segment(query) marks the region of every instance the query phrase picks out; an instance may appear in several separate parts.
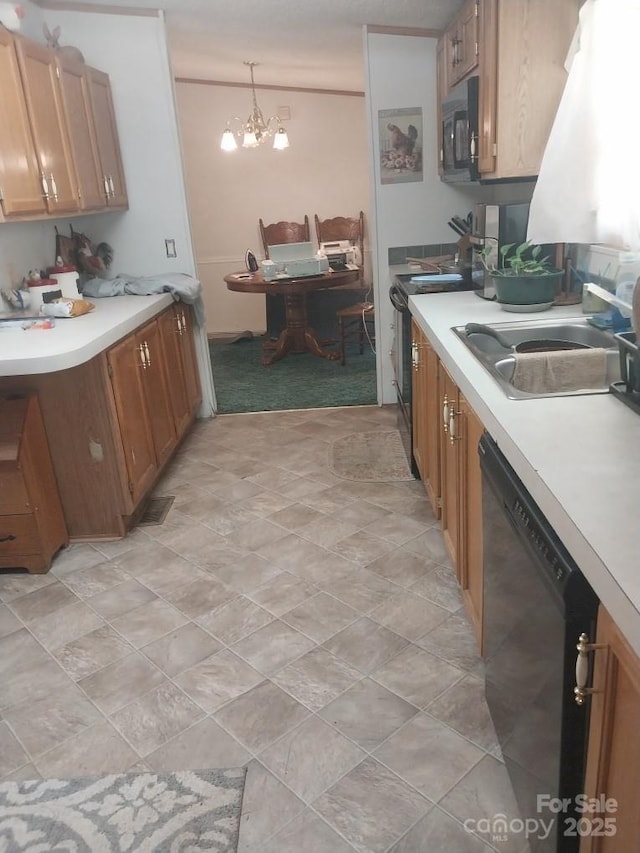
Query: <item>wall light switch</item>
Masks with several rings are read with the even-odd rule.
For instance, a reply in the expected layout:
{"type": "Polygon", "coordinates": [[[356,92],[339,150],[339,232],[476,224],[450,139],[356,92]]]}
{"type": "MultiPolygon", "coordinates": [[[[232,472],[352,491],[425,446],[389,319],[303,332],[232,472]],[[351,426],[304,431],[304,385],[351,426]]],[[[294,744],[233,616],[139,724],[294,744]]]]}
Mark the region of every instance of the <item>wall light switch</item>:
{"type": "Polygon", "coordinates": [[[165,239],[165,249],[167,258],[176,258],[177,256],[175,241],[174,239],[165,239]]]}

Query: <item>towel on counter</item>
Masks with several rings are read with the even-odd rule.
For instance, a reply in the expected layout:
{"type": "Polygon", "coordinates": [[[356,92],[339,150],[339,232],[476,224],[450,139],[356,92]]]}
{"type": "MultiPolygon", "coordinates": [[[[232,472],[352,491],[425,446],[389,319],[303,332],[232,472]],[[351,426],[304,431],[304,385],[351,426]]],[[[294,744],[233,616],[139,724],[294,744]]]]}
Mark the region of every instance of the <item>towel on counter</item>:
{"type": "Polygon", "coordinates": [[[151,295],[170,291],[176,301],[181,301],[193,305],[196,323],[200,326],[204,325],[204,307],[202,299],[202,289],[200,281],[187,274],[177,273],[172,273],[154,276],[136,277],[123,274],[119,274],[110,279],[96,278],[87,279],[82,288],[82,295],[97,298],[116,296],[128,294],[135,295],[151,295]]]}
{"type": "Polygon", "coordinates": [[[550,393],[591,389],[604,387],[606,382],[607,362],[607,351],[602,348],[563,350],[525,353],[516,353],[514,370],[511,382],[517,389],[531,393],[550,393]]]}

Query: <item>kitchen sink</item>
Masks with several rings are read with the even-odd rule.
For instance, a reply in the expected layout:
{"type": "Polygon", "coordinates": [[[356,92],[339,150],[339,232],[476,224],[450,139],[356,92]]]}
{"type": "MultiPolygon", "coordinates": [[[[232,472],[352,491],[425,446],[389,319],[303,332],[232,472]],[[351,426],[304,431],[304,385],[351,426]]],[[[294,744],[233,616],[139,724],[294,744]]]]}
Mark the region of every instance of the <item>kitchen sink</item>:
{"type": "Polygon", "coordinates": [[[560,320],[547,319],[532,321],[517,321],[485,325],[498,332],[507,344],[513,346],[528,341],[547,339],[567,341],[607,350],[607,369],[604,386],[596,388],[544,393],[529,393],[514,387],[511,380],[515,365],[515,357],[513,353],[490,335],[476,332],[467,335],[466,326],[457,326],[452,329],[471,352],[499,384],[506,396],[512,399],[526,399],[608,393],[610,384],[620,380],[619,350],[613,333],[590,325],[585,316],[560,320]]]}

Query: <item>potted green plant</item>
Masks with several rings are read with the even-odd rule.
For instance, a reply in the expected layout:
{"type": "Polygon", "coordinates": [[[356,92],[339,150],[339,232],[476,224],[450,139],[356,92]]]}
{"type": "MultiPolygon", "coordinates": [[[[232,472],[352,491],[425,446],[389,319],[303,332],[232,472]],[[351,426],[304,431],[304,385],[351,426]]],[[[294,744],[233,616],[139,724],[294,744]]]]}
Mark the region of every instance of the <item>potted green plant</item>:
{"type": "Polygon", "coordinates": [[[534,305],[551,304],[558,293],[563,272],[553,267],[548,257],[541,257],[542,247],[532,245],[529,240],[518,245],[512,243],[501,246],[499,250],[500,262],[499,266],[488,264],[486,248],[482,253],[482,261],[494,284],[498,302],[513,305],[534,305]]]}

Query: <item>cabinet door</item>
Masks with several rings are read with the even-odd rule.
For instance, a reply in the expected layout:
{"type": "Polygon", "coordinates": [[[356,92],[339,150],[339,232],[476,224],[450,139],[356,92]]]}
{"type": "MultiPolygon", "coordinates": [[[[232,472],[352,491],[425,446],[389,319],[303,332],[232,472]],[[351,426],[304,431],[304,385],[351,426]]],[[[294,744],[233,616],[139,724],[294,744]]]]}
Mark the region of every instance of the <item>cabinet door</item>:
{"type": "Polygon", "coordinates": [[[32,138],[13,37],[8,31],[0,27],[0,115],[12,119],[0,121],[0,195],[2,211],[5,217],[42,214],[46,212],[38,164],[32,138]]]}
{"type": "Polygon", "coordinates": [[[483,426],[464,397],[460,394],[460,427],[463,431],[460,449],[462,458],[461,463],[461,484],[462,510],[460,544],[460,580],[465,608],[473,626],[480,653],[482,653],[483,578],[482,515],[482,497],[481,474],[478,452],[478,443],[484,431],[483,426]]]}
{"type": "Polygon", "coordinates": [[[459,396],[458,389],[444,367],[440,363],[439,376],[441,422],[441,450],[440,454],[442,499],[442,530],[445,544],[459,579],[459,547],[461,510],[460,497],[460,478],[459,447],[461,438],[459,426],[459,396]]]}
{"type": "MultiPolygon", "coordinates": [[[[590,722],[585,777],[585,794],[592,798],[603,796],[617,801],[617,811],[609,813],[603,812],[597,816],[603,818],[614,818],[616,832],[613,836],[591,833],[581,839],[580,853],[617,853],[640,850],[640,814],[639,801],[640,781],[640,731],[638,725],[638,713],[640,706],[640,661],[606,610],[601,606],[598,613],[597,642],[604,647],[595,651],[593,686],[595,692],[591,696],[590,722]]],[[[588,812],[584,817],[593,819],[595,815],[588,812]]]]}
{"type": "Polygon", "coordinates": [[[120,153],[120,148],[111,93],[111,87],[108,75],[93,68],[86,68],[90,87],[92,109],[103,184],[109,207],[126,208],[128,204],[124,174],[120,153]]]}
{"type": "Polygon", "coordinates": [[[183,368],[189,406],[190,418],[195,414],[202,401],[202,394],[199,371],[197,362],[194,337],[193,309],[186,305],[181,303],[176,308],[180,315],[183,333],[180,339],[183,368]]]}
{"type": "Polygon", "coordinates": [[[442,104],[448,90],[446,58],[446,43],[444,35],[437,43],[436,56],[437,90],[437,141],[438,175],[443,175],[444,146],[442,116],[442,104]]]}
{"type": "Polygon", "coordinates": [[[442,497],[440,461],[440,425],[442,414],[439,393],[439,381],[440,363],[437,355],[429,342],[425,339],[424,379],[425,385],[426,427],[426,487],[428,496],[436,518],[441,518],[442,497]]]}
{"type": "Polygon", "coordinates": [[[34,42],[21,38],[16,40],[16,47],[27,107],[48,213],[55,214],[79,209],[72,158],[56,71],[55,55],[53,51],[34,42]]]}
{"type": "Polygon", "coordinates": [[[496,133],[497,89],[497,70],[498,0],[482,0],[479,10],[479,40],[481,46],[479,60],[479,154],[478,167],[481,174],[495,172],[497,138],[496,133]]]}
{"type": "Polygon", "coordinates": [[[427,448],[426,395],[424,361],[425,357],[424,347],[425,343],[425,337],[413,319],[411,322],[412,336],[412,404],[411,409],[412,417],[413,455],[419,472],[426,489],[427,463],[427,448]]]}
{"type": "Polygon", "coordinates": [[[193,329],[190,309],[181,302],[162,314],[158,319],[161,330],[167,363],[169,396],[178,439],[184,434],[201,401],[201,394],[196,362],[193,338],[193,329]]]}
{"type": "Polygon", "coordinates": [[[140,349],[140,344],[134,336],[129,336],[109,350],[107,355],[115,404],[129,481],[128,486],[134,507],[153,482],[157,466],[151,427],[148,417],[143,385],[146,368],[144,348],[140,349]]]}
{"type": "Polygon", "coordinates": [[[86,66],[59,55],[56,60],[58,68],[63,107],[67,124],[72,151],[78,188],[79,207],[84,211],[106,208],[106,200],[97,151],[86,72],[86,66]]]}
{"type": "Polygon", "coordinates": [[[165,355],[159,324],[154,320],[143,328],[136,336],[136,348],[143,356],[142,386],[157,463],[159,467],[165,462],[176,444],[176,431],[170,406],[165,355]]]}
{"type": "Polygon", "coordinates": [[[478,0],[468,0],[445,34],[445,45],[446,63],[449,87],[456,84],[471,72],[478,65],[478,0]]]}

